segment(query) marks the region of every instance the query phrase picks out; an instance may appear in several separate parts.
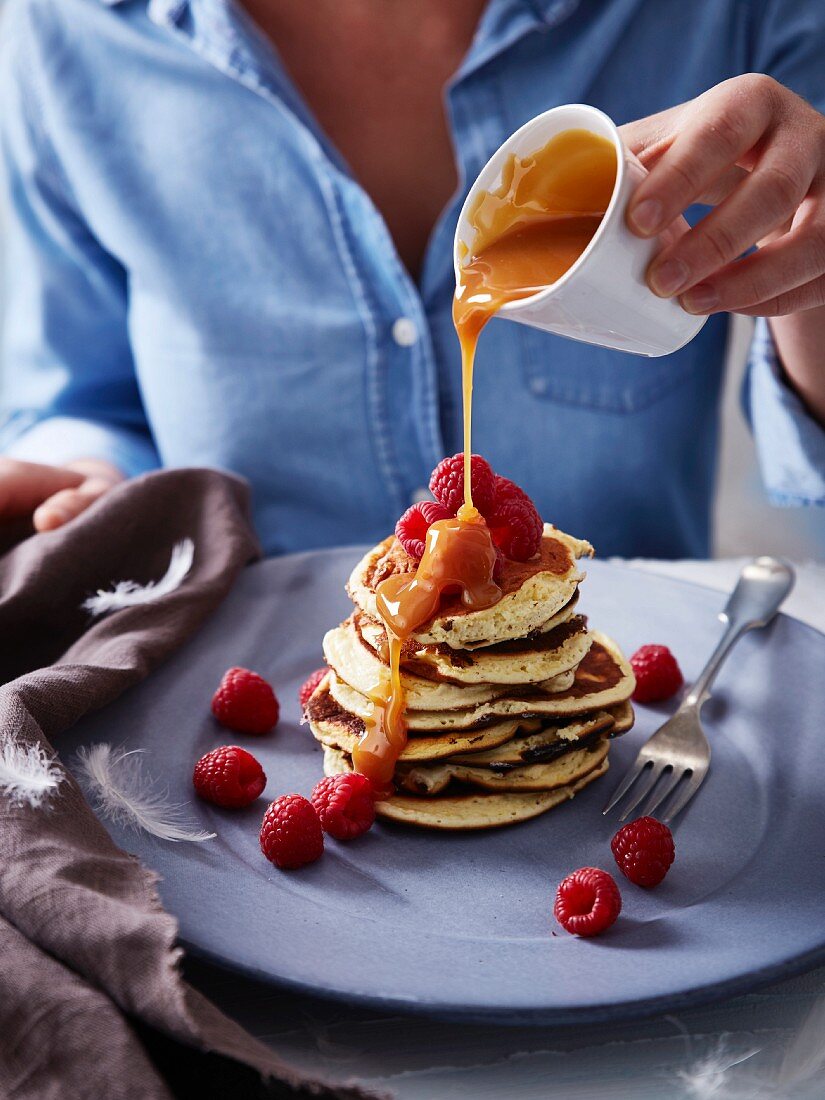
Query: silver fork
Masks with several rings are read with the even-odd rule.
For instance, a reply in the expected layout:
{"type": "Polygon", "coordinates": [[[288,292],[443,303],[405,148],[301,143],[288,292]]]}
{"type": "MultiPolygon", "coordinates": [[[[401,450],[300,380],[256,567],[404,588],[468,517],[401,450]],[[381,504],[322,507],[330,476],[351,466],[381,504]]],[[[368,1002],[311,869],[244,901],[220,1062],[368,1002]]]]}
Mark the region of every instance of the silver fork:
{"type": "Polygon", "coordinates": [[[662,821],[668,824],[682,811],[696,793],[707,775],[711,756],[711,748],[702,728],[699,714],[715,679],[730,651],[745,632],[769,624],[794,585],[795,575],[789,564],[770,557],[759,557],[745,566],[733,591],[719,617],[726,628],[710,658],[673,717],[666,721],[644,744],[603,811],[606,815],[630,792],[619,820],[624,820],[644,801],[638,816],[652,815],[669,799],[662,821]]]}

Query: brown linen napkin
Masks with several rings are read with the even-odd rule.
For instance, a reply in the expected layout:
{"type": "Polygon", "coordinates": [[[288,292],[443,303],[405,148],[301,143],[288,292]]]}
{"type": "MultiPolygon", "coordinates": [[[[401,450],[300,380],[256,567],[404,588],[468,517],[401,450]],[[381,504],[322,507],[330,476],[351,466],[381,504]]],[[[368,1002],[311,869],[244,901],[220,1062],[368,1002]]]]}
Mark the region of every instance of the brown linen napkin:
{"type": "MultiPolygon", "coordinates": [[[[112,842],[69,774],[41,807],[16,804],[0,791],[0,1096],[23,1100],[65,1098],[167,1100],[172,1097],[364,1096],[358,1089],[336,1088],[299,1075],[184,982],[178,971],[177,924],[159,905],[155,876],[112,842]]],[[[181,470],[155,473],[120,485],[66,528],[17,540],[0,558],[0,741],[42,746],[52,755],[49,742],[90,710],[101,707],[144,677],[191,634],[227,594],[240,570],[261,553],[248,518],[248,490],[243,482],[213,470],[181,470]],[[156,601],[120,610],[94,622],[81,605],[87,596],[123,578],[145,583],[164,576],[173,546],[186,537],[195,543],[194,565],[183,585],[156,601]]],[[[0,535],[9,547],[13,539],[8,527],[0,535]]]]}

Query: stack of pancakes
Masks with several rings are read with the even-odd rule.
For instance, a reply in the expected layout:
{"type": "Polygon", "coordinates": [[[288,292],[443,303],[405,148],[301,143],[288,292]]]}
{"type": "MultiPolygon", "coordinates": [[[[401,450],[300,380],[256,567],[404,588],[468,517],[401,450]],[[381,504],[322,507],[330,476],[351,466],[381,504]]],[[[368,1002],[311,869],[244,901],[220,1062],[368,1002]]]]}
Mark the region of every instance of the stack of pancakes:
{"type": "MultiPolygon", "coordinates": [[[[592,546],[545,524],[540,554],[526,563],[506,560],[501,580],[502,600],[486,610],[469,611],[457,595],[444,598],[438,614],[410,637],[402,650],[402,680],[406,695],[408,742],[396,765],[395,794],[377,804],[379,815],[396,821],[441,829],[478,829],[513,823],[541,814],[573,796],[607,770],[609,739],[633,726],[633,712],[629,701],[635,685],[632,670],[610,638],[590,630],[577,610],[578,588],[583,578],[576,561],[593,553],[592,546]]],[[[352,770],[351,754],[374,711],[369,696],[389,673],[387,638],[376,608],[376,588],[387,576],[414,572],[417,565],[393,536],[369,551],[354,569],[346,588],[356,607],[352,616],[324,637],[324,654],[330,669],[307,703],[306,714],[313,736],[325,746],[325,774],[352,770]]]]}

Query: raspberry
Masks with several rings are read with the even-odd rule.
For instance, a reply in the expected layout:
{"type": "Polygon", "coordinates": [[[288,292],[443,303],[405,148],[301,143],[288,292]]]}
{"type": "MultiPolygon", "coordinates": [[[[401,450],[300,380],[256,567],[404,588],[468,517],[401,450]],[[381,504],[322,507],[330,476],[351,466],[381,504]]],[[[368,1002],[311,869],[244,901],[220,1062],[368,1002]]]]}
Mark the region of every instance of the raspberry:
{"type": "Polygon", "coordinates": [[[260,835],[261,850],[268,860],[282,869],[294,869],[315,861],[322,855],[324,845],[322,828],[316,810],[307,799],[297,794],[280,796],[270,804],[263,818],[260,835]]]}
{"type": "MultiPolygon", "coordinates": [[[[435,498],[454,516],[464,502],[464,456],[463,452],[441,461],[432,473],[429,483],[429,487],[435,498]]],[[[473,454],[471,458],[471,486],[474,505],[484,516],[493,505],[495,499],[496,481],[494,472],[487,461],[479,455],[473,454]]]]}
{"type": "Polygon", "coordinates": [[[583,937],[594,936],[604,931],[614,923],[621,910],[621,894],[612,876],[603,870],[592,867],[583,867],[567,876],[558,887],[554,907],[554,914],[559,923],[570,933],[583,937]]]}
{"type": "Polygon", "coordinates": [[[266,783],[266,776],[259,762],[248,751],[236,746],[222,746],[211,751],[198,760],[194,768],[193,781],[196,792],[201,798],[224,808],[240,808],[250,805],[262,792],[266,783]]]}
{"type": "Polygon", "coordinates": [[[310,698],[328,671],[327,667],[323,667],[315,670],[305,681],[299,690],[298,696],[299,702],[302,712],[305,710],[310,698]]]}
{"type": "Polygon", "coordinates": [[[242,668],[231,668],[224,675],[218,688],[213,697],[211,706],[213,715],[224,726],[236,732],[261,735],[267,732],[275,726],[279,717],[279,703],[269,683],[256,673],[242,668]]]}
{"type": "Polygon", "coordinates": [[[530,500],[529,495],[514,482],[502,476],[496,476],[495,481],[495,504],[502,503],[508,499],[525,499],[530,500]]]}
{"type": "Polygon", "coordinates": [[[620,828],[611,841],[611,849],[619,868],[628,879],[637,885],[648,888],[658,885],[665,877],[674,859],[675,847],[671,831],[666,825],[651,817],[641,817],[620,828]]]}
{"type": "Polygon", "coordinates": [[[368,831],[375,821],[375,797],[373,788],[368,778],[356,772],[326,777],[317,784],[312,793],[311,800],[318,814],[323,830],[338,840],[350,840],[368,831]]]}
{"type": "Polygon", "coordinates": [[[426,542],[426,534],[432,524],[437,521],[451,518],[452,514],[441,504],[436,501],[424,501],[415,504],[405,511],[396,524],[395,534],[407,553],[416,560],[420,560],[424,553],[426,542]]]}
{"type": "Polygon", "coordinates": [[[683,676],[677,662],[668,648],[660,645],[645,645],[638,649],[629,660],[636,677],[636,686],[632,698],[639,703],[647,703],[663,701],[674,695],[683,684],[683,676]]]}
{"type": "Polygon", "coordinates": [[[540,549],[543,532],[543,523],[532,501],[525,495],[522,499],[512,496],[496,503],[495,507],[485,516],[494,542],[508,558],[517,561],[526,561],[535,556],[540,549]]]}

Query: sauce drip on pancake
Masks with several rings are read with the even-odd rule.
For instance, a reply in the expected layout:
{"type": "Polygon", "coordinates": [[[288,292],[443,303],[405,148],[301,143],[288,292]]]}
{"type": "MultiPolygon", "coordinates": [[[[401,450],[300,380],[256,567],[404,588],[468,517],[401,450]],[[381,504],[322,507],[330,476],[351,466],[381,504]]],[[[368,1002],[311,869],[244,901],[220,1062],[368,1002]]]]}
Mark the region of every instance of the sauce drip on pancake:
{"type": "Polygon", "coordinates": [[[443,594],[459,591],[465,607],[477,611],[491,606],[503,595],[493,578],[497,553],[486,523],[473,504],[471,478],[473,366],[478,339],[485,324],[505,303],[528,297],[556,281],[575,263],[594,235],[612,196],[616,175],[616,154],[612,143],[586,130],[570,130],[555,136],[541,149],[527,157],[511,156],[504,169],[499,189],[480,194],[468,218],[474,232],[472,254],[462,268],[453,303],[453,317],[461,348],[462,368],[464,464],[464,501],[455,519],[437,521],[428,529],[425,552],[415,574],[391,575],[376,588],[377,608],[388,638],[389,677],[383,676],[370,693],[374,713],[352,755],[353,767],[370,779],[381,797],[391,794],[396,762],[406,743],[405,701],[400,670],[402,647],[413,633],[438,612],[443,594]]]}
{"type": "Polygon", "coordinates": [[[377,608],[388,638],[390,676],[377,683],[370,695],[373,706],[373,716],[353,753],[353,767],[369,778],[381,795],[390,791],[396,762],[406,743],[405,702],[400,669],[402,647],[413,632],[436,614],[445,593],[459,592],[464,606],[473,611],[490,607],[502,597],[501,589],[492,579],[496,561],[496,551],[484,519],[479,515],[477,520],[467,520],[459,517],[433,522],[427,533],[425,552],[415,573],[397,574],[384,579],[376,589],[377,608]]]}

